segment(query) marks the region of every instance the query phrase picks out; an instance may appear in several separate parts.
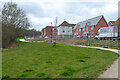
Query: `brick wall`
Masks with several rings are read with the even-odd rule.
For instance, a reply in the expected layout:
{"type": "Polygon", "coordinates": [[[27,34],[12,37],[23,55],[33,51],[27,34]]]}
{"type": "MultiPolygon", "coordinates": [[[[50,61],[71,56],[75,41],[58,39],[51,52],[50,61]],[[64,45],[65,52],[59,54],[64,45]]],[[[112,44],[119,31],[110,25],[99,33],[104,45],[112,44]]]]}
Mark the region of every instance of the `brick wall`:
{"type": "MultiPolygon", "coordinates": [[[[88,26],[88,25],[87,23],[85,27],[84,28],[84,32],[82,27],[81,30],[81,31],[77,28],[79,27],[76,27],[75,32],[76,34],[78,31],[78,35],[82,35],[84,37],[82,38],[87,38],[86,35],[82,34],[85,32],[89,32],[88,33],[89,38],[96,38],[94,37],[98,34],[98,30],[103,27],[108,27],[108,25],[105,19],[104,18],[103,16],[96,25],[92,26],[88,26]],[[90,28],[93,27],[93,29],[90,28]],[[93,34],[93,35],[92,36],[92,34],[93,34]]],[[[73,32],[73,34],[74,34],[74,33],[73,32]]]]}

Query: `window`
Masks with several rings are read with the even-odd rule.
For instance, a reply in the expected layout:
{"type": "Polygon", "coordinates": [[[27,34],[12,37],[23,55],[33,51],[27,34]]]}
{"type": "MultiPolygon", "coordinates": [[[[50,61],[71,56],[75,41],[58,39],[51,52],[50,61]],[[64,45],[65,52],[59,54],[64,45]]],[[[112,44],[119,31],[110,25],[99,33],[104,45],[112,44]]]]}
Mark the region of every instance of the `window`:
{"type": "Polygon", "coordinates": [[[83,32],[85,29],[86,28],[83,28],[83,32]]]}
{"type": "Polygon", "coordinates": [[[88,26],[92,25],[90,24],[92,23],[88,22],[88,26]]]}
{"type": "Polygon", "coordinates": [[[91,30],[93,30],[94,26],[91,26],[91,30]]]}
{"type": "Polygon", "coordinates": [[[65,32],[63,29],[63,34],[65,32]]]}
{"type": "Polygon", "coordinates": [[[53,30],[51,31],[54,31],[54,27],[53,30]]]}
{"type": "Polygon", "coordinates": [[[91,37],[93,37],[94,33],[93,34],[92,32],[91,37]]]}
{"type": "Polygon", "coordinates": [[[78,30],[81,31],[81,29],[78,30]]]}
{"type": "Polygon", "coordinates": [[[86,27],[87,32],[88,31],[88,27],[86,27]]]}

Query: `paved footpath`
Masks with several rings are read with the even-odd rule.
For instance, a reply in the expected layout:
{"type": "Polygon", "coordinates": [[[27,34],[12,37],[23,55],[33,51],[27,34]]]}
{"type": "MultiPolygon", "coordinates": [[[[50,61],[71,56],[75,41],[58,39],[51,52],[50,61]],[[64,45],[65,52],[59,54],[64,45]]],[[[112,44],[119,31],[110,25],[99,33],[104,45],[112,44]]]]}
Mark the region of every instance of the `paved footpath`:
{"type": "MultiPolygon", "coordinates": [[[[120,60],[120,58],[115,61],[114,62],[110,67],[111,68],[108,68],[104,73],[103,71],[103,75],[102,73],[98,78],[118,78],[118,60],[120,60]]],[[[120,54],[117,49],[111,49],[98,47],[87,46],[77,45],[72,45],[75,46],[83,47],[92,48],[98,48],[99,49],[112,51],[119,54],[120,56],[120,54]]],[[[25,42],[29,42],[31,41],[27,41],[23,39],[21,39],[19,40],[25,42]]]]}
{"type": "Polygon", "coordinates": [[[23,39],[19,39],[19,41],[24,42],[31,42],[23,39]]]}
{"type": "Polygon", "coordinates": [[[43,41],[28,41],[23,39],[19,39],[19,41],[24,42],[45,42],[43,41]]]}
{"type": "MultiPolygon", "coordinates": [[[[108,68],[104,73],[103,71],[103,75],[102,73],[98,78],[118,78],[118,60],[120,60],[120,58],[115,61],[114,62],[110,67],[111,68],[108,68]]],[[[82,47],[93,48],[98,48],[99,49],[112,51],[116,53],[120,54],[117,49],[111,49],[98,47],[85,46],[77,45],[73,45],[76,46],[82,47]]]]}

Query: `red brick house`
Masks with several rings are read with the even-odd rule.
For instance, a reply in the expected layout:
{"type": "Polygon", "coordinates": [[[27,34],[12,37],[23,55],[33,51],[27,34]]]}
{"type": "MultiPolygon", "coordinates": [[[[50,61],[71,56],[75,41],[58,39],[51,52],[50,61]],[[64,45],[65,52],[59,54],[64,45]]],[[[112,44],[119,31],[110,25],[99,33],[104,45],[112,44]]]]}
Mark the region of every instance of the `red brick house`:
{"type": "MultiPolygon", "coordinates": [[[[115,20],[111,26],[118,26],[118,23],[120,23],[120,19],[119,17],[116,21],[115,20]]],[[[111,22],[111,21],[110,20],[110,22],[111,22]]]]}
{"type": "Polygon", "coordinates": [[[109,21],[108,26],[113,26],[116,21],[109,21]]]}
{"type": "Polygon", "coordinates": [[[96,17],[80,22],[77,23],[74,29],[74,35],[75,39],[76,37],[81,38],[95,38],[96,35],[98,35],[98,30],[103,27],[108,27],[108,25],[103,15],[101,15],[96,17]]]}
{"type": "Polygon", "coordinates": [[[56,36],[57,36],[57,30],[55,26],[46,26],[46,27],[42,29],[41,34],[42,32],[42,37],[46,37],[47,36],[49,38],[56,36]]]}

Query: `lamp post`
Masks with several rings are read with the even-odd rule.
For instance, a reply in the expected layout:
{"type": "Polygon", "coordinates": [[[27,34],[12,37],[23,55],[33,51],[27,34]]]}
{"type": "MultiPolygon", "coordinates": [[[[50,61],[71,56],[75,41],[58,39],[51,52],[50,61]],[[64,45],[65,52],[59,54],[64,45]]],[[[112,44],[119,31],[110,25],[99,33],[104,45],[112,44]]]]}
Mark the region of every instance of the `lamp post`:
{"type": "Polygon", "coordinates": [[[35,36],[34,33],[34,28],[33,30],[33,40],[35,36]]]}
{"type": "Polygon", "coordinates": [[[104,48],[108,48],[107,43],[107,36],[105,36],[105,44],[104,48]]]}
{"type": "Polygon", "coordinates": [[[52,23],[51,21],[51,38],[50,43],[52,43],[52,36],[53,32],[52,23]]]}
{"type": "Polygon", "coordinates": [[[75,27],[73,31],[74,32],[73,36],[74,40],[74,45],[75,43],[75,27]]]}

